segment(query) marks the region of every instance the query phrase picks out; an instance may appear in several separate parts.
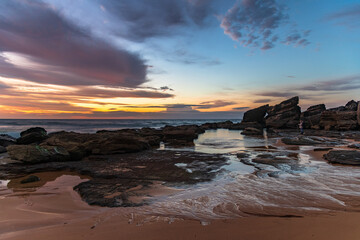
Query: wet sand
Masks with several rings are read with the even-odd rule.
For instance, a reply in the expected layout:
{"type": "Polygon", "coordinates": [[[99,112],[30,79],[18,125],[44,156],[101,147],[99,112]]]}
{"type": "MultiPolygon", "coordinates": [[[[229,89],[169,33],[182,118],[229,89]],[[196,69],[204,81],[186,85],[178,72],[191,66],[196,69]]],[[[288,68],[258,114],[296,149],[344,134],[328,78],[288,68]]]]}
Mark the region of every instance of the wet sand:
{"type": "Polygon", "coordinates": [[[246,217],[236,219],[214,220],[203,226],[199,221],[175,219],[164,217],[157,217],[145,216],[140,213],[135,214],[129,213],[136,210],[130,208],[126,209],[122,208],[113,209],[90,206],[83,202],[77,193],[73,191],[72,186],[84,180],[78,176],[64,175],[55,180],[47,183],[35,191],[27,191],[9,193],[9,191],[2,191],[0,198],[0,240],[16,240],[31,239],[44,240],[69,239],[74,240],[85,239],[89,240],[112,239],[250,239],[285,239],[316,239],[323,240],[342,239],[347,240],[360,239],[360,212],[332,212],[309,215],[302,217],[264,217],[260,216],[246,217]]]}
{"type": "Polygon", "coordinates": [[[147,223],[139,227],[135,223],[129,224],[129,222],[121,217],[114,217],[107,221],[94,227],[94,218],[90,218],[72,223],[47,226],[41,226],[28,230],[19,231],[13,234],[0,235],[0,238],[4,240],[11,240],[34,239],[40,240],[59,239],[77,240],[82,239],[92,240],[107,239],[203,239],[257,239],[280,240],[297,239],[302,240],[306,239],[331,240],[335,239],[354,240],[360,238],[360,229],[359,225],[360,217],[360,213],[337,213],[334,215],[327,215],[299,218],[250,217],[233,220],[221,220],[213,221],[210,225],[202,226],[199,222],[188,220],[183,221],[179,220],[172,223],[163,222],[147,223]]]}

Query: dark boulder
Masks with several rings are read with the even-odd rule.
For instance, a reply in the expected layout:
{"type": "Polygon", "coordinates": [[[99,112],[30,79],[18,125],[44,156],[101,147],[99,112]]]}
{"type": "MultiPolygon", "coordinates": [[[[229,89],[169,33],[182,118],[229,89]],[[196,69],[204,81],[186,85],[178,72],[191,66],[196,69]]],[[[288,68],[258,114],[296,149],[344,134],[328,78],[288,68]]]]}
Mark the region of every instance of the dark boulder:
{"type": "Polygon", "coordinates": [[[264,118],[269,108],[269,105],[265,105],[254,109],[249,110],[246,112],[244,114],[242,122],[254,122],[262,124],[265,124],[265,118],[264,118]]]}
{"type": "Polygon", "coordinates": [[[1,146],[0,147],[0,153],[5,153],[7,151],[5,147],[1,146]]]}
{"type": "Polygon", "coordinates": [[[58,132],[49,134],[49,138],[44,141],[41,145],[48,146],[58,146],[63,148],[67,151],[68,151],[72,160],[80,160],[91,152],[91,149],[86,149],[85,144],[88,140],[89,142],[93,134],[84,134],[72,132],[68,132],[62,131],[58,132]]]}
{"type": "Polygon", "coordinates": [[[325,160],[326,160],[331,163],[334,163],[348,165],[360,165],[360,152],[355,150],[333,150],[323,156],[325,160]]]}
{"type": "Polygon", "coordinates": [[[69,161],[70,157],[69,153],[64,148],[60,147],[50,146],[28,145],[12,145],[7,147],[8,153],[11,159],[20,161],[26,163],[52,162],[55,161],[69,161]]]}
{"type": "Polygon", "coordinates": [[[297,128],[299,123],[301,111],[299,105],[298,107],[299,100],[299,96],[298,98],[297,96],[282,102],[281,103],[274,106],[269,107],[268,111],[267,112],[268,114],[266,118],[266,127],[271,128],[297,128]]]}
{"type": "Polygon", "coordinates": [[[33,127],[35,128],[31,128],[20,133],[20,138],[17,139],[17,143],[20,144],[26,144],[39,143],[48,138],[47,133],[47,132],[44,128],[38,127],[33,127]]]}
{"type": "Polygon", "coordinates": [[[10,145],[16,144],[16,139],[10,136],[11,135],[4,134],[0,134],[0,146],[6,147],[10,145]]]}
{"type": "Polygon", "coordinates": [[[357,122],[360,127],[360,102],[358,102],[357,115],[357,122]]]}

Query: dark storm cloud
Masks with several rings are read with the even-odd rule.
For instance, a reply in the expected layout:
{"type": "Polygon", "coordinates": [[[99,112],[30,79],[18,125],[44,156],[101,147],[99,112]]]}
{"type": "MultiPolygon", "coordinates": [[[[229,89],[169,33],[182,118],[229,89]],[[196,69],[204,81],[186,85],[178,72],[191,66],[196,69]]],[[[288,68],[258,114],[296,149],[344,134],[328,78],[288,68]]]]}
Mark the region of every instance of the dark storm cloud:
{"type": "Polygon", "coordinates": [[[339,25],[342,25],[351,28],[360,27],[360,4],[354,4],[354,5],[340,10],[334,13],[330,14],[325,17],[325,20],[333,22],[339,25]]]}
{"type": "Polygon", "coordinates": [[[212,0],[139,0],[135,1],[121,0],[104,0],[106,1],[98,1],[106,10],[108,12],[120,20],[120,22],[127,29],[124,31],[118,31],[117,34],[123,37],[131,40],[140,42],[152,37],[161,36],[167,36],[173,34],[176,28],[184,26],[203,26],[212,11],[211,4],[212,0]]]}
{"type": "MultiPolygon", "coordinates": [[[[238,0],[232,8],[228,10],[228,11],[222,19],[221,26],[224,30],[224,33],[230,36],[234,41],[238,41],[244,46],[259,48],[263,50],[267,50],[275,47],[275,44],[279,38],[275,31],[280,27],[287,24],[289,17],[284,6],[280,5],[276,0],[269,0],[265,1],[261,0],[238,0]]],[[[310,31],[305,31],[302,35],[295,30],[296,33],[286,36],[282,42],[289,45],[304,46],[308,45],[310,43],[304,38],[309,35],[310,31]]]]}
{"type": "Polygon", "coordinates": [[[122,49],[115,48],[110,44],[94,37],[86,31],[65,19],[49,6],[38,2],[16,1],[2,1],[0,5],[1,9],[0,16],[0,52],[5,53],[14,53],[39,66],[35,67],[20,65],[10,60],[4,53],[0,59],[0,72],[2,76],[19,78],[42,83],[48,83],[64,85],[105,85],[129,87],[136,87],[146,82],[146,75],[147,67],[139,56],[122,49]]]}

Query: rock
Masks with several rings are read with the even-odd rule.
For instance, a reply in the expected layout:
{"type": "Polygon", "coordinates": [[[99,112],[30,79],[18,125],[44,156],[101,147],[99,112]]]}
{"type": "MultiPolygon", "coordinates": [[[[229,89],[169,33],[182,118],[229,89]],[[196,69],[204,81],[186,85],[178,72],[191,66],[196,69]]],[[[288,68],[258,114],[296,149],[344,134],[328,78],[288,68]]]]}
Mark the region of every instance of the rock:
{"type": "Polygon", "coordinates": [[[159,147],[160,143],[161,141],[162,143],[163,136],[162,131],[157,129],[151,128],[143,128],[139,130],[138,134],[146,140],[150,146],[157,147],[159,147]]]}
{"type": "Polygon", "coordinates": [[[70,157],[69,153],[62,147],[49,146],[29,145],[12,145],[7,147],[8,153],[11,159],[20,161],[26,163],[52,162],[53,161],[69,161],[70,157]]]}
{"type": "Polygon", "coordinates": [[[320,104],[318,105],[310,106],[305,112],[301,113],[301,119],[303,120],[304,128],[308,128],[317,129],[321,128],[319,126],[320,121],[321,113],[326,110],[326,108],[324,104],[320,104]]]}
{"type": "Polygon", "coordinates": [[[223,121],[225,122],[220,122],[216,123],[217,127],[217,129],[232,129],[234,125],[235,124],[231,121],[223,121]]]}
{"type": "Polygon", "coordinates": [[[334,163],[348,165],[360,165],[360,152],[355,150],[333,150],[323,156],[325,160],[326,160],[330,163],[334,163]]]}
{"type": "Polygon", "coordinates": [[[205,123],[200,126],[202,130],[216,129],[220,129],[220,128],[224,129],[237,130],[242,130],[245,128],[240,124],[242,123],[234,123],[231,121],[225,121],[223,122],[217,122],[209,123],[205,123]]]}
{"type": "Polygon", "coordinates": [[[265,105],[254,109],[249,110],[246,112],[244,114],[243,118],[242,123],[249,122],[254,122],[259,123],[263,125],[265,124],[265,118],[264,118],[269,108],[269,105],[265,105]]]}
{"type": "Polygon", "coordinates": [[[84,145],[86,150],[91,152],[91,154],[97,154],[104,155],[125,153],[138,152],[151,148],[147,141],[143,138],[134,134],[118,131],[120,132],[107,132],[109,133],[104,132],[98,133],[92,136],[91,135],[91,140],[87,141],[84,145]]]}
{"type": "Polygon", "coordinates": [[[352,144],[348,146],[349,148],[360,149],[360,144],[358,143],[354,144],[352,144]]]}
{"type": "Polygon", "coordinates": [[[162,130],[162,132],[164,136],[164,142],[170,145],[175,146],[192,146],[194,145],[193,140],[197,138],[200,133],[204,133],[206,131],[200,127],[196,125],[183,125],[181,126],[165,126],[162,130]]]}
{"type": "Polygon", "coordinates": [[[360,101],[358,102],[357,115],[357,120],[359,127],[360,125],[360,101]]]}
{"type": "Polygon", "coordinates": [[[297,96],[282,102],[280,104],[273,106],[269,107],[268,111],[268,114],[266,118],[266,127],[271,128],[297,128],[299,123],[301,111],[299,105],[298,107],[299,100],[299,96],[298,98],[297,96]]]}
{"type": "Polygon", "coordinates": [[[10,145],[16,144],[16,139],[10,136],[11,135],[4,134],[0,134],[0,146],[6,147],[10,145]]]}
{"type": "Polygon", "coordinates": [[[35,128],[31,128],[20,133],[20,135],[21,137],[17,139],[17,143],[20,144],[24,144],[39,143],[46,139],[48,136],[47,137],[47,132],[44,128],[38,127],[33,127],[35,128]]]}
{"type": "Polygon", "coordinates": [[[358,102],[357,102],[353,100],[349,101],[345,106],[345,110],[348,111],[357,111],[358,107],[358,102]]]}
{"type": "Polygon", "coordinates": [[[34,175],[32,175],[20,181],[21,184],[23,184],[35,182],[40,181],[40,178],[34,175]]]}
{"type": "Polygon", "coordinates": [[[330,147],[328,148],[315,148],[312,150],[317,152],[318,151],[328,151],[334,149],[330,147]]]}
{"type": "Polygon", "coordinates": [[[263,136],[263,129],[261,129],[250,127],[248,127],[244,129],[241,133],[241,134],[246,135],[259,136],[263,136]]]}
{"type": "Polygon", "coordinates": [[[210,181],[220,173],[223,166],[227,165],[228,158],[221,154],[208,154],[189,151],[149,150],[145,152],[120,154],[108,156],[100,155],[92,155],[81,161],[51,162],[46,162],[31,164],[16,164],[0,165],[0,179],[14,179],[37,173],[37,172],[70,170],[91,177],[91,181],[76,186],[75,190],[79,192],[82,198],[90,204],[100,205],[109,207],[130,206],[136,206],[145,202],[135,200],[140,198],[149,199],[149,187],[155,181],[159,181],[174,184],[189,184],[210,181]],[[132,196],[137,198],[132,200],[132,196]]]}
{"type": "Polygon", "coordinates": [[[58,132],[49,134],[49,138],[44,141],[41,145],[44,146],[56,146],[64,148],[70,154],[71,160],[80,160],[91,152],[91,149],[86,149],[85,144],[88,140],[89,142],[93,134],[84,134],[72,132],[68,132],[60,131],[62,132],[58,132]]]}
{"type": "Polygon", "coordinates": [[[0,153],[4,153],[7,152],[6,148],[2,146],[0,146],[0,153]]]}
{"type": "Polygon", "coordinates": [[[306,137],[295,137],[293,138],[282,138],[281,140],[284,144],[289,145],[312,145],[323,144],[321,143],[323,142],[319,141],[306,137]]]}
{"type": "Polygon", "coordinates": [[[338,130],[343,131],[350,130],[354,130],[358,129],[359,126],[357,122],[357,112],[355,111],[337,111],[327,110],[321,113],[319,126],[320,125],[323,129],[328,130],[338,130]]]}
{"type": "Polygon", "coordinates": [[[243,153],[239,153],[235,154],[237,155],[237,158],[242,159],[250,157],[250,154],[245,153],[241,152],[243,153]]]}

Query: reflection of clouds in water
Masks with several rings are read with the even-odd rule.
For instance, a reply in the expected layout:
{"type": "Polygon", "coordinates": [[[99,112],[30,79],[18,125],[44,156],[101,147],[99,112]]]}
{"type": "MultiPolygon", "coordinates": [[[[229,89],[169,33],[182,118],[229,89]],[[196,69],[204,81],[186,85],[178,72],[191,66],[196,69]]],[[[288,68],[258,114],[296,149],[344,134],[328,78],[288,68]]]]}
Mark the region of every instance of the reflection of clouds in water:
{"type": "Polygon", "coordinates": [[[248,137],[243,135],[241,135],[241,131],[233,130],[221,129],[216,130],[207,130],[204,134],[200,134],[198,138],[194,141],[195,143],[195,151],[207,153],[228,153],[237,151],[242,150],[246,150],[246,148],[257,146],[268,146],[267,140],[263,138],[252,137],[248,137]]]}

